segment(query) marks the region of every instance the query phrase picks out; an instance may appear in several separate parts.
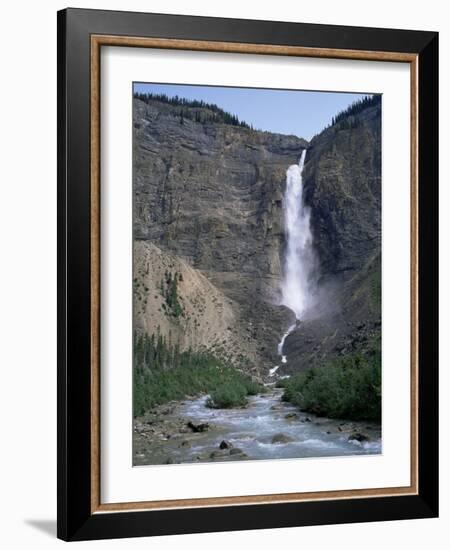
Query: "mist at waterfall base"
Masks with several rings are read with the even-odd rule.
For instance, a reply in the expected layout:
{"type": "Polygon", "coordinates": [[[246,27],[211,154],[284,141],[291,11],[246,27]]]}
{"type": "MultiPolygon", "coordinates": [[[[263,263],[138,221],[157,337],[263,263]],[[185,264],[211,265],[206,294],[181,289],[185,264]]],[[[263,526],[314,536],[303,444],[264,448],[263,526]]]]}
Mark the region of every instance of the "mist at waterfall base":
{"type": "MultiPolygon", "coordinates": [[[[287,359],[283,352],[285,340],[303,318],[305,314],[315,303],[315,283],[313,277],[315,269],[315,260],[313,248],[313,241],[310,223],[310,209],[304,204],[303,181],[303,170],[308,149],[304,149],[301,154],[299,163],[290,166],[286,173],[286,188],[283,203],[284,224],[286,239],[286,246],[284,268],[284,275],[281,287],[281,304],[292,310],[295,314],[296,320],[283,335],[278,345],[278,354],[281,358],[281,363],[286,363],[287,359]]],[[[271,369],[270,374],[274,375],[277,369],[271,369]]]]}

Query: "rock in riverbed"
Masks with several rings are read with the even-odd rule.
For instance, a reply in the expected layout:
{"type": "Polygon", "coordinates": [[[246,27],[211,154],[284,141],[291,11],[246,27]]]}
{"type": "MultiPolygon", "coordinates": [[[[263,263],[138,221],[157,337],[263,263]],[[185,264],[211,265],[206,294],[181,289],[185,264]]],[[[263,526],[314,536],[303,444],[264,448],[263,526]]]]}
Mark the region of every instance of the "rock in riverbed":
{"type": "Polygon", "coordinates": [[[276,404],[271,406],[270,409],[270,410],[275,411],[283,411],[284,409],[284,408],[283,404],[279,403],[281,404],[276,404]]]}
{"type": "Polygon", "coordinates": [[[272,444],[284,444],[295,441],[294,440],[294,439],[287,435],[282,433],[278,433],[272,437],[272,444]]]}
{"type": "Polygon", "coordinates": [[[360,432],[355,432],[348,437],[348,441],[357,441],[361,443],[367,441],[369,441],[370,437],[365,434],[360,432]]]}
{"type": "Polygon", "coordinates": [[[232,448],[229,453],[231,455],[237,455],[248,456],[243,453],[242,449],[238,448],[232,448]]]}
{"type": "Polygon", "coordinates": [[[229,451],[226,449],[221,449],[223,450],[216,450],[210,453],[209,457],[212,459],[224,458],[230,455],[229,451]]]}
{"type": "Polygon", "coordinates": [[[209,430],[210,426],[208,423],[205,423],[195,424],[191,421],[190,420],[187,424],[187,426],[195,433],[201,433],[209,430]]]}

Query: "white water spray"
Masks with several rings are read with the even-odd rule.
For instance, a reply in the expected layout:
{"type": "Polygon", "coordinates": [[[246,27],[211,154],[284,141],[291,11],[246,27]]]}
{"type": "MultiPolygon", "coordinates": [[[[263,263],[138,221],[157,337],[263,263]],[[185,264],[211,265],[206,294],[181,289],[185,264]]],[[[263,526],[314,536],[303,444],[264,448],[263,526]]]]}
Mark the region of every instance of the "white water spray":
{"type": "Polygon", "coordinates": [[[281,288],[281,303],[291,309],[295,314],[297,322],[291,326],[283,336],[278,346],[278,353],[281,357],[281,362],[286,364],[287,360],[283,352],[283,348],[286,338],[295,328],[307,309],[311,306],[313,292],[311,278],[314,265],[314,258],[312,244],[312,235],[310,225],[310,209],[304,204],[303,195],[303,182],[302,175],[306,154],[306,148],[302,152],[298,165],[291,165],[288,169],[286,175],[286,189],[283,204],[286,240],[286,250],[283,282],[281,288]]]}

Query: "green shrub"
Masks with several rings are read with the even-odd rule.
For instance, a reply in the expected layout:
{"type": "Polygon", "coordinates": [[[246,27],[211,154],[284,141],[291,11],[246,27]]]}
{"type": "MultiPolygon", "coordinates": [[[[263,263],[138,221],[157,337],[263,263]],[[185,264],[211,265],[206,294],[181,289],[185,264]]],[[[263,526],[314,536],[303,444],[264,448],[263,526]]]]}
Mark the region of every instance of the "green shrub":
{"type": "Polygon", "coordinates": [[[207,402],[207,406],[214,408],[225,408],[242,407],[246,405],[248,396],[252,396],[265,393],[266,388],[251,378],[235,370],[231,379],[218,387],[217,389],[211,392],[210,397],[207,402]]]}
{"type": "Polygon", "coordinates": [[[211,392],[210,397],[207,401],[207,406],[211,408],[227,408],[242,407],[246,405],[247,401],[247,395],[246,387],[239,382],[232,381],[224,384],[214,391],[211,392]]]}
{"type": "Polygon", "coordinates": [[[247,395],[250,396],[254,396],[263,393],[267,392],[266,388],[248,376],[243,378],[242,382],[246,390],[247,395]]]}
{"type": "Polygon", "coordinates": [[[344,358],[337,359],[321,367],[312,368],[285,381],[283,400],[288,401],[307,411],[332,418],[343,418],[355,420],[381,420],[381,353],[372,351],[369,355],[354,354],[344,358]]]}

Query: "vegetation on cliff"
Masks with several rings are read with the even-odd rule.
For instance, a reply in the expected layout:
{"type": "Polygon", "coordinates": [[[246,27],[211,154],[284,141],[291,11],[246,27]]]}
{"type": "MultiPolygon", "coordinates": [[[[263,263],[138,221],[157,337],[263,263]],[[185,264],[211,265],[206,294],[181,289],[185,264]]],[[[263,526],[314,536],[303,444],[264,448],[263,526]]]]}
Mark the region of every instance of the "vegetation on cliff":
{"type": "Polygon", "coordinates": [[[173,275],[170,271],[166,271],[164,279],[161,283],[161,292],[165,300],[165,304],[163,304],[163,308],[167,311],[169,308],[173,317],[177,318],[185,314],[182,306],[179,300],[178,291],[178,282],[183,280],[182,278],[182,274],[177,272],[173,275]]]}
{"type": "Polygon", "coordinates": [[[185,398],[206,393],[211,394],[210,406],[217,408],[225,408],[245,405],[247,396],[256,394],[264,391],[264,387],[254,381],[248,376],[218,359],[208,352],[180,351],[179,347],[169,344],[164,337],[160,335],[150,337],[144,335],[135,335],[134,342],[133,405],[133,413],[136,418],[156,406],[174,400],[181,400],[185,398]]]}
{"type": "MultiPolygon", "coordinates": [[[[337,124],[344,120],[348,122],[350,127],[351,127],[349,119],[350,117],[354,117],[362,112],[366,109],[370,107],[379,107],[381,110],[381,94],[375,94],[371,96],[366,96],[360,100],[352,103],[351,105],[344,110],[340,112],[332,118],[332,125],[337,124]]],[[[359,120],[355,119],[355,128],[358,124],[358,121],[359,120]]]]}

